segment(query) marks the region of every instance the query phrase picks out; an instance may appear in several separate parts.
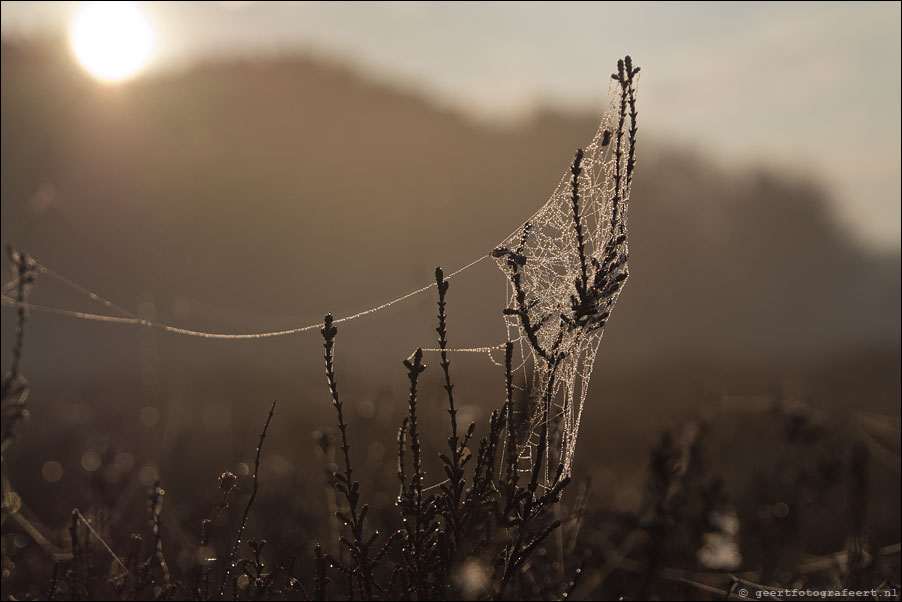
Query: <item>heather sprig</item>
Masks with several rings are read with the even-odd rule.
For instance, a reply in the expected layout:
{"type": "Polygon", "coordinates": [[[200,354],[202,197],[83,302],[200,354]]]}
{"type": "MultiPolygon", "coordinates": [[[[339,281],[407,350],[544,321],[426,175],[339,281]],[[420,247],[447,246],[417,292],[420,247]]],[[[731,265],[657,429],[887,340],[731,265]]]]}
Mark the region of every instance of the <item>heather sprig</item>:
{"type": "MultiPolygon", "coordinates": [[[[236,568],[236,558],[248,520],[249,514],[257,495],[258,489],[260,463],[263,444],[271,421],[273,417],[277,401],[273,401],[263,428],[260,434],[258,445],[256,451],[254,470],[252,478],[252,491],[246,504],[235,540],[227,561],[225,574],[221,583],[218,597],[222,598],[227,584],[230,583],[230,578],[235,579],[234,572],[236,568]]],[[[232,587],[236,587],[233,582],[232,587]]]]}
{"type": "MultiPolygon", "coordinates": [[[[395,538],[390,536],[375,556],[371,558],[371,551],[379,536],[378,530],[366,535],[365,526],[370,507],[366,504],[360,505],[359,482],[353,479],[353,469],[350,454],[350,446],[342,402],[338,392],[334,362],[335,341],[338,331],[331,314],[326,314],[321,332],[324,342],[324,363],[332,404],[336,411],[344,461],[344,473],[334,472],[335,488],[342,493],[346,501],[347,509],[337,511],[336,516],[349,530],[351,537],[339,536],[339,542],[350,554],[351,561],[350,566],[327,554],[323,557],[345,576],[349,597],[354,595],[354,589],[363,600],[373,599],[375,592],[383,590],[375,579],[374,571],[375,565],[387,553],[395,538]]],[[[317,579],[316,592],[323,592],[326,584],[325,569],[317,559],[317,571],[322,573],[317,579]]],[[[317,546],[317,556],[322,555],[321,550],[317,546]]]]}

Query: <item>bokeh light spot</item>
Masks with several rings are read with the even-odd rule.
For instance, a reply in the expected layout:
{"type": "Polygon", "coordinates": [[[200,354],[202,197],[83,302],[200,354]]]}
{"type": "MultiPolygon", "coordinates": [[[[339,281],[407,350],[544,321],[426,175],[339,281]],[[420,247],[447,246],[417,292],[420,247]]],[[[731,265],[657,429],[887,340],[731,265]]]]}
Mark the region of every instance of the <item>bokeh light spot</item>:
{"type": "Polygon", "coordinates": [[[42,476],[44,480],[50,483],[55,483],[62,479],[63,473],[63,467],[59,462],[52,460],[45,463],[42,468],[42,476]]]}
{"type": "Polygon", "coordinates": [[[100,455],[93,451],[88,451],[83,454],[81,462],[84,469],[90,472],[95,471],[101,467],[102,463],[100,455]]]}

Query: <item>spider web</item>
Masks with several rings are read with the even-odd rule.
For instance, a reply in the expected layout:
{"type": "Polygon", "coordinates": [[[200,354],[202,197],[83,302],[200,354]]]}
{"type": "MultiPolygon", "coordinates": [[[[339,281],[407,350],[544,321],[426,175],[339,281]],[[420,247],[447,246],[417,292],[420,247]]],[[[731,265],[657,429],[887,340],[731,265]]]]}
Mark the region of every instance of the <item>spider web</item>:
{"type": "MultiPolygon", "coordinates": [[[[446,281],[492,256],[508,280],[508,308],[504,311],[507,337],[519,350],[515,367],[526,393],[524,403],[515,410],[515,428],[524,431],[514,452],[519,461],[532,465],[542,449],[546,457],[544,482],[548,485],[548,467],[560,467],[560,475],[570,475],[579,428],[596,354],[606,323],[628,276],[627,218],[635,157],[637,69],[627,56],[618,63],[601,124],[591,143],[579,152],[548,201],[489,255],[484,255],[446,276],[446,281]]],[[[223,333],[199,331],[144,319],[30,258],[34,272],[46,275],[121,315],[95,314],[36,304],[10,296],[23,274],[4,285],[0,296],[3,306],[37,310],[87,320],[156,328],[174,334],[219,340],[243,340],[287,336],[320,329],[321,322],[277,331],[242,333],[223,333]]],[[[368,316],[435,287],[434,282],[389,301],[333,321],[339,323],[368,316]]],[[[491,354],[504,344],[487,347],[450,348],[446,351],[485,353],[496,363],[491,354]]]]}
{"type": "Polygon", "coordinates": [[[513,367],[521,376],[526,398],[516,411],[515,422],[523,433],[517,454],[520,467],[532,466],[540,449],[546,450],[544,481],[549,484],[549,468],[561,470],[562,476],[570,475],[582,413],[598,348],[606,323],[628,276],[627,218],[635,155],[635,73],[629,57],[619,63],[601,124],[591,143],[577,155],[548,201],[526,223],[491,253],[500,269],[508,278],[508,308],[504,314],[509,341],[514,341],[518,358],[513,367]]]}

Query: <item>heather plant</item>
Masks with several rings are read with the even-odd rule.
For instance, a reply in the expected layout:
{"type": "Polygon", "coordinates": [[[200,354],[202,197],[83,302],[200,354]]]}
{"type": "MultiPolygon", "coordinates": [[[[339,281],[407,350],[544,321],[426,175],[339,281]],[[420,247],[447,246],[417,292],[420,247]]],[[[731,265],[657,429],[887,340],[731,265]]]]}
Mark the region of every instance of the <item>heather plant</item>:
{"type": "Polygon", "coordinates": [[[9,247],[8,258],[14,269],[14,278],[7,288],[13,289],[16,311],[15,337],[10,368],[3,377],[0,395],[0,418],[2,418],[2,430],[0,430],[0,453],[4,452],[12,443],[16,427],[28,414],[25,407],[29,391],[28,381],[21,372],[21,364],[24,346],[25,326],[28,318],[27,303],[28,294],[36,281],[38,272],[37,263],[26,254],[9,247]]]}
{"type": "Polygon", "coordinates": [[[558,465],[554,485],[541,488],[539,478],[545,454],[538,452],[523,484],[515,453],[509,451],[503,467],[504,449],[515,450],[517,425],[513,422],[512,343],[505,345],[505,375],[507,396],[500,409],[491,412],[488,431],[473,454],[468,449],[477,425],[470,423],[462,437],[459,432],[447,351],[447,294],[449,286],[440,267],[436,269],[436,282],[439,295],[437,332],[448,404],[449,428],[447,451],[439,453],[445,478],[438,486],[424,487],[427,476],[423,466],[424,447],[418,421],[418,388],[420,376],[426,369],[421,348],[403,362],[409,381],[408,413],[399,428],[397,455],[400,492],[397,503],[404,527],[388,536],[375,554],[370,554],[380,535],[377,531],[365,533],[365,521],[370,506],[360,503],[360,483],[352,478],[349,437],[335,377],[334,350],[338,329],[327,314],[322,331],[324,340],[326,375],[337,418],[345,470],[334,474],[335,486],[345,497],[345,507],[336,513],[348,533],[339,539],[349,555],[349,563],[325,554],[329,566],[319,568],[318,582],[345,585],[343,595],[363,599],[417,599],[504,598],[523,588],[522,569],[534,552],[562,523],[552,513],[570,479],[558,465]]]}

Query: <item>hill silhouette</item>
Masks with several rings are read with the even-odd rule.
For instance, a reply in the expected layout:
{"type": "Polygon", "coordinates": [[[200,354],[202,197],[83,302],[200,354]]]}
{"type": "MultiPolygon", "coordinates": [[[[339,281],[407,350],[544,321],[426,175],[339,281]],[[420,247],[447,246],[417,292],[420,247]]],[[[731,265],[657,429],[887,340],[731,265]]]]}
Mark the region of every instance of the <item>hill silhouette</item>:
{"type": "MultiPolygon", "coordinates": [[[[314,322],[327,309],[341,315],[428,281],[431,265],[460,265],[491,248],[544,201],[560,176],[573,149],[591,138],[597,117],[544,113],[517,130],[483,128],[413,97],[362,79],[348,69],[301,58],[210,64],[179,74],[140,81],[120,89],[97,87],[75,71],[65,57],[37,46],[3,43],[3,241],[30,251],[45,263],[129,306],[145,291],[156,296],[159,310],[177,303],[173,317],[215,329],[218,316],[178,315],[178,295],[229,310],[314,322]]],[[[626,299],[611,325],[607,340],[633,362],[679,354],[747,358],[817,354],[872,345],[899,344],[899,258],[874,256],[857,248],[828,216],[822,190],[778,174],[721,172],[702,158],[654,143],[654,133],[645,131],[632,211],[633,274],[626,299]]]]}

